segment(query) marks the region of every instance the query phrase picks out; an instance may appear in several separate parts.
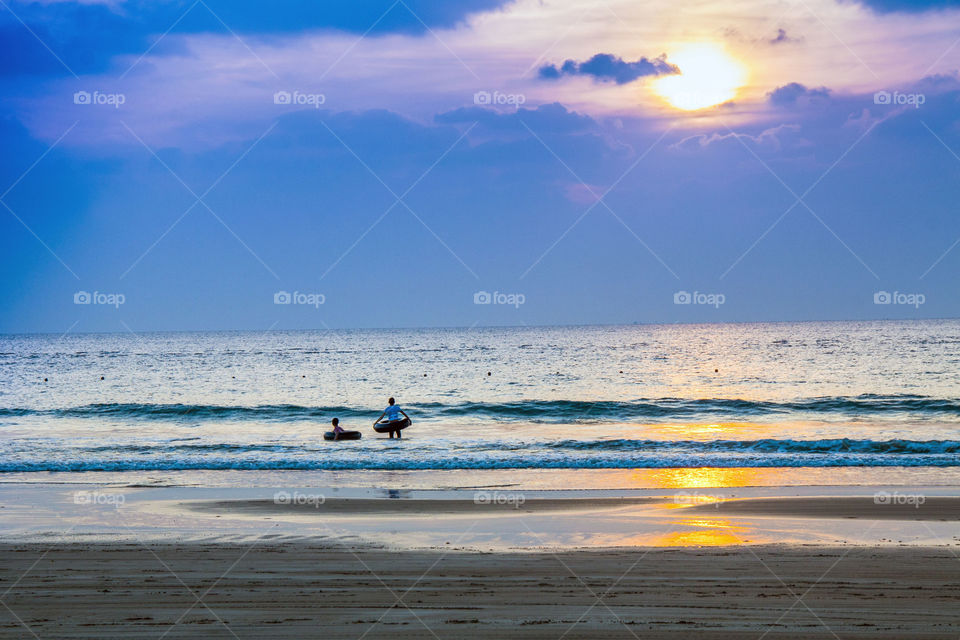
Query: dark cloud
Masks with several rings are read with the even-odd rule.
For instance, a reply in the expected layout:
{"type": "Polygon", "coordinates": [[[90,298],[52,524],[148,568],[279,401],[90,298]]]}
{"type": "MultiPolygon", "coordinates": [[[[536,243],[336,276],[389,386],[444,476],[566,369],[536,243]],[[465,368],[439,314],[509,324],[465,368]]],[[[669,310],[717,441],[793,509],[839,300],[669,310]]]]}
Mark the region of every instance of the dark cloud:
{"type": "Polygon", "coordinates": [[[471,14],[499,9],[513,0],[464,0],[437,2],[428,0],[405,0],[402,4],[391,0],[278,0],[268,3],[245,0],[210,0],[197,4],[189,0],[129,0],[118,5],[65,2],[48,3],[8,0],[9,11],[0,11],[0,76],[39,75],[70,75],[69,69],[78,74],[108,71],[115,56],[122,55],[138,56],[157,42],[160,35],[167,34],[151,52],[154,56],[174,51],[178,41],[170,35],[205,33],[228,35],[232,31],[246,38],[321,30],[335,30],[375,36],[389,33],[424,34],[430,29],[452,27],[471,14]]]}
{"type": "Polygon", "coordinates": [[[769,43],[774,45],[797,41],[797,38],[791,37],[787,33],[784,29],[781,28],[777,30],[777,35],[769,40],[769,43]]]}
{"type": "MultiPolygon", "coordinates": [[[[253,33],[282,33],[304,31],[315,29],[333,29],[357,33],[382,34],[395,32],[422,34],[428,29],[453,27],[472,14],[497,10],[513,0],[448,0],[441,2],[430,0],[406,0],[398,3],[392,0],[276,0],[268,3],[252,0],[205,0],[205,4],[234,31],[253,33]]],[[[202,11],[197,12],[197,23],[184,25],[184,29],[211,30],[223,32],[222,24],[219,28],[202,11]]],[[[175,4],[190,5],[189,0],[176,0],[175,4]]]]}
{"type": "Polygon", "coordinates": [[[550,63],[539,68],[539,76],[543,79],[557,79],[564,75],[587,75],[601,81],[613,81],[619,84],[625,84],[642,77],[680,73],[679,69],[674,65],[666,61],[665,54],[652,59],[643,57],[634,62],[629,62],[611,54],[599,53],[584,62],[578,62],[568,59],[559,67],[550,63]]]}
{"type": "MultiPolygon", "coordinates": [[[[955,9],[960,9],[960,0],[860,0],[861,4],[871,9],[877,13],[917,13],[934,10],[955,9]]],[[[847,0],[841,0],[842,3],[847,0]]]]}
{"type": "Polygon", "coordinates": [[[801,102],[807,103],[818,100],[825,100],[829,99],[830,90],[825,87],[813,88],[809,88],[799,83],[794,82],[777,88],[768,94],[768,98],[770,103],[776,106],[784,107],[793,106],[801,102]]]}

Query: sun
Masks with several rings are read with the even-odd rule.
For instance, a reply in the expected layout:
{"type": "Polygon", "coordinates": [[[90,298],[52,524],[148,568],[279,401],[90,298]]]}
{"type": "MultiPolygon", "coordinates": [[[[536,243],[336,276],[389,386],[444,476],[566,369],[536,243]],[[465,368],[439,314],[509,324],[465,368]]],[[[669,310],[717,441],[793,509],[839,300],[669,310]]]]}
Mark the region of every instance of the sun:
{"type": "Polygon", "coordinates": [[[699,43],[680,46],[666,58],[680,69],[679,74],[662,77],[654,82],[653,87],[655,92],[675,108],[691,111],[705,108],[726,102],[734,98],[738,89],[746,83],[747,75],[746,69],[719,45],[707,43],[699,43]]]}

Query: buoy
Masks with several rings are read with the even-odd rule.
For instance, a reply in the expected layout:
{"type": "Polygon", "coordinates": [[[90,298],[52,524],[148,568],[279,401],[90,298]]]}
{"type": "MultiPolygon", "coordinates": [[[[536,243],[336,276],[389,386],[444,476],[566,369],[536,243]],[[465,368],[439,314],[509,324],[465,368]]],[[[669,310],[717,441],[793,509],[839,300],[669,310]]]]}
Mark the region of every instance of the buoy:
{"type": "Polygon", "coordinates": [[[47,382],[49,380],[46,378],[42,379],[45,381],[43,382],[47,382]]]}
{"type": "Polygon", "coordinates": [[[104,380],[104,376],[101,376],[100,379],[101,381],[104,380]]]}

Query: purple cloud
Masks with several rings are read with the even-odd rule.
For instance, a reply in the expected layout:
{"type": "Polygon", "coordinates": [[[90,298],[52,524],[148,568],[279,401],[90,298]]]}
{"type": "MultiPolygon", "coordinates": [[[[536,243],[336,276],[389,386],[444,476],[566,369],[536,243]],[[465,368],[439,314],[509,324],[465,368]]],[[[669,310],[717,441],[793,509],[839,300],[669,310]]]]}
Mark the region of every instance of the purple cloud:
{"type": "Polygon", "coordinates": [[[788,107],[796,105],[800,101],[827,100],[830,96],[830,90],[825,87],[813,88],[808,88],[804,85],[796,82],[793,82],[777,88],[768,94],[769,102],[775,106],[784,107],[788,107]]]}
{"type": "Polygon", "coordinates": [[[652,59],[643,57],[636,61],[629,62],[611,54],[599,53],[584,62],[578,62],[568,59],[559,67],[550,63],[539,68],[539,78],[550,80],[558,79],[564,75],[586,75],[600,81],[613,81],[619,84],[625,84],[646,76],[653,76],[673,74],[679,73],[679,69],[674,65],[666,61],[665,54],[652,59]]]}

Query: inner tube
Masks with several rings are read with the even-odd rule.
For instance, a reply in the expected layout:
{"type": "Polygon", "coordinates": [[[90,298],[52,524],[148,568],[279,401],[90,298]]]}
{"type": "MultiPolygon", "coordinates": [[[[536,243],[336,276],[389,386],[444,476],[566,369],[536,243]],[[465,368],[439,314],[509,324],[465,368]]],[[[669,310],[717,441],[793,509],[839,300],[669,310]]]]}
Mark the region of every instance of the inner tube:
{"type": "Polygon", "coordinates": [[[411,425],[411,421],[407,418],[402,418],[404,419],[388,422],[382,422],[374,425],[374,430],[378,433],[385,433],[393,431],[399,431],[411,425]]]}
{"type": "MultiPolygon", "coordinates": [[[[361,432],[357,431],[343,431],[339,436],[338,440],[359,440],[362,436],[361,432]]],[[[325,432],[323,435],[324,440],[330,441],[335,440],[335,433],[331,431],[332,432],[325,432]]]]}

